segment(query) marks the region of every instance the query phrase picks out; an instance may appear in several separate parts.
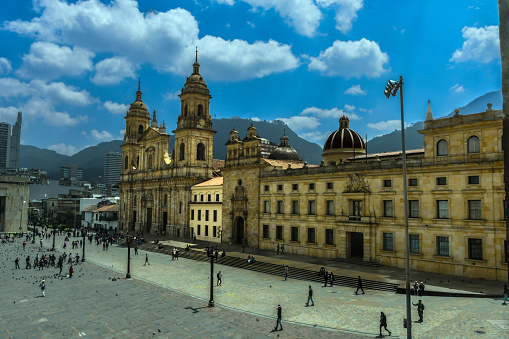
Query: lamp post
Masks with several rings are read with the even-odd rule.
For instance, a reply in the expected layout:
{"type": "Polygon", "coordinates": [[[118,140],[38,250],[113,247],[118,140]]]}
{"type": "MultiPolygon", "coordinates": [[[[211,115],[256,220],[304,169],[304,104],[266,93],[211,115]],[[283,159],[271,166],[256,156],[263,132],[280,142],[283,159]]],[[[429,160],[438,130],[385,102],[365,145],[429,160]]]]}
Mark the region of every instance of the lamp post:
{"type": "Polygon", "coordinates": [[[126,236],[126,240],[128,247],[128,253],[127,270],[126,279],[130,279],[131,278],[130,269],[130,248],[133,237],[131,236],[126,236]]]}
{"type": "MultiPolygon", "coordinates": [[[[214,272],[214,260],[217,260],[219,256],[217,245],[214,250],[213,246],[208,246],[206,247],[207,251],[207,255],[210,259],[211,264],[210,269],[210,297],[208,305],[208,307],[214,307],[215,305],[213,293],[214,272]]],[[[223,253],[222,257],[224,255],[224,251],[223,253]]]]}
{"type": "Polygon", "coordinates": [[[55,240],[56,234],[55,227],[52,228],[53,238],[52,251],[55,251],[55,240]]]}
{"type": "Polygon", "coordinates": [[[80,261],[85,262],[85,246],[86,242],[85,239],[87,232],[85,228],[82,229],[83,245],[82,260],[80,261]]]}

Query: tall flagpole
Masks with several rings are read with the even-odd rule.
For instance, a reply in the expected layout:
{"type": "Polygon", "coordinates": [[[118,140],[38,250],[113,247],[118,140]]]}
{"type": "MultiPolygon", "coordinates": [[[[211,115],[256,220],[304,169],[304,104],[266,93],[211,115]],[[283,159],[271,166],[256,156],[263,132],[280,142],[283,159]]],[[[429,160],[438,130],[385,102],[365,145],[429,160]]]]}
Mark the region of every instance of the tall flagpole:
{"type": "Polygon", "coordinates": [[[399,77],[400,87],[400,96],[401,116],[402,146],[403,168],[403,176],[404,198],[404,213],[405,235],[405,263],[406,285],[406,300],[407,322],[407,338],[410,339],[412,338],[411,331],[412,327],[411,314],[411,306],[410,283],[410,261],[409,254],[410,250],[409,237],[408,212],[407,182],[406,155],[404,124],[403,94],[403,80],[402,76],[399,77]]]}

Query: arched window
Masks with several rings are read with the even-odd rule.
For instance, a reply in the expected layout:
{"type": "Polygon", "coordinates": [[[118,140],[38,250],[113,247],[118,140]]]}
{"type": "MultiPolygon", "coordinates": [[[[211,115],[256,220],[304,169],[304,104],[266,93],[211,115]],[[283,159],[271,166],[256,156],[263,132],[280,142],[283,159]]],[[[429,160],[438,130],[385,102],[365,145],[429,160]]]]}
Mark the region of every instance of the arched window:
{"type": "Polygon", "coordinates": [[[189,105],[185,104],[184,111],[184,117],[186,117],[188,112],[188,106],[189,105]]]}
{"type": "Polygon", "coordinates": [[[205,145],[204,147],[203,143],[199,143],[197,147],[197,155],[196,160],[205,160],[205,145]]]}
{"type": "Polygon", "coordinates": [[[143,126],[141,125],[139,125],[138,130],[138,134],[141,134],[139,135],[143,134],[143,126]]]}
{"type": "Polygon", "coordinates": [[[148,169],[152,169],[153,165],[153,156],[151,153],[148,157],[148,169]]]}
{"type": "Polygon", "coordinates": [[[181,143],[180,148],[179,156],[179,160],[184,160],[185,158],[185,147],[184,143],[181,143]]]}
{"type": "Polygon", "coordinates": [[[479,138],[476,136],[472,136],[468,139],[467,144],[467,153],[480,153],[480,145],[479,138]]]}
{"type": "Polygon", "coordinates": [[[128,168],[128,156],[125,156],[124,161],[124,169],[127,170],[128,168]]]}
{"type": "Polygon", "coordinates": [[[198,116],[203,116],[203,107],[200,103],[198,106],[198,116]]]}
{"type": "Polygon", "coordinates": [[[437,144],[437,155],[440,156],[444,156],[448,155],[448,145],[446,140],[442,139],[437,144]]]}

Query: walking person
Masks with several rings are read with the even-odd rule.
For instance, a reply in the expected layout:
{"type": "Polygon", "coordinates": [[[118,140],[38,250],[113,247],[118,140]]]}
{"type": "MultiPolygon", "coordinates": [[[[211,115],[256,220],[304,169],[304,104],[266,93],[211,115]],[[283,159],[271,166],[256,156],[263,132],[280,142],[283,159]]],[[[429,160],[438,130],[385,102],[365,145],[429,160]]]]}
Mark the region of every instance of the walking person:
{"type": "Polygon", "coordinates": [[[285,248],[283,243],[281,246],[281,255],[284,255],[284,248],[285,248]]]}
{"type": "Polygon", "coordinates": [[[278,331],[278,326],[280,326],[280,330],[282,331],[283,330],[282,323],[282,309],[280,305],[278,305],[277,310],[277,319],[276,326],[274,330],[274,331],[278,331]]]}
{"type": "Polygon", "coordinates": [[[138,255],[138,247],[136,244],[134,248],[135,252],[135,255],[138,255]]]}
{"type": "Polygon", "coordinates": [[[363,285],[362,280],[360,276],[358,276],[357,287],[357,289],[355,293],[357,296],[359,289],[362,290],[362,294],[366,294],[365,293],[363,289],[363,285]]]}
{"type": "Polygon", "coordinates": [[[148,254],[146,254],[145,262],[144,266],[148,265],[146,264],[150,265],[148,258],[148,254]]]}
{"type": "Polygon", "coordinates": [[[417,310],[418,312],[419,318],[418,322],[423,322],[423,312],[425,308],[425,307],[421,300],[419,300],[417,304],[412,303],[412,305],[417,306],[417,310]]]}
{"type": "Polygon", "coordinates": [[[279,242],[277,245],[277,255],[279,255],[280,247],[279,242]]]}
{"type": "Polygon", "coordinates": [[[504,303],[503,301],[502,305],[507,305],[507,301],[509,300],[509,290],[507,284],[504,284],[504,303]]]}
{"type": "Polygon", "coordinates": [[[312,304],[311,306],[314,306],[313,295],[313,291],[311,286],[309,286],[308,295],[308,299],[305,305],[308,306],[309,306],[309,303],[311,300],[312,304]]]}
{"type": "Polygon", "coordinates": [[[20,269],[19,260],[18,256],[15,260],[15,269],[20,269]]]}
{"type": "Polygon", "coordinates": [[[324,287],[327,287],[328,276],[328,272],[326,270],[323,277],[324,277],[324,287]]]}
{"type": "Polygon", "coordinates": [[[288,265],[286,265],[284,266],[285,270],[285,280],[287,280],[289,269],[288,265]]]}
{"type": "Polygon", "coordinates": [[[69,278],[72,278],[74,269],[73,270],[72,264],[69,269],[69,278]]]}
{"type": "Polygon", "coordinates": [[[387,319],[384,313],[382,312],[381,311],[380,320],[380,328],[379,326],[380,334],[380,338],[382,335],[381,331],[383,326],[388,333],[389,331],[389,336],[391,336],[391,332],[387,329],[387,319]]]}
{"type": "Polygon", "coordinates": [[[217,284],[215,285],[220,286],[221,286],[222,280],[222,274],[220,270],[217,274],[217,284]]]}
{"type": "Polygon", "coordinates": [[[334,275],[332,271],[331,271],[329,276],[330,286],[331,287],[333,287],[334,281],[335,276],[334,275]]]}
{"type": "Polygon", "coordinates": [[[45,297],[45,280],[42,280],[40,285],[39,285],[41,289],[42,295],[42,297],[45,297]]]}
{"type": "Polygon", "coordinates": [[[419,289],[418,294],[419,296],[423,296],[424,294],[425,286],[423,282],[422,281],[419,285],[419,289]]]}

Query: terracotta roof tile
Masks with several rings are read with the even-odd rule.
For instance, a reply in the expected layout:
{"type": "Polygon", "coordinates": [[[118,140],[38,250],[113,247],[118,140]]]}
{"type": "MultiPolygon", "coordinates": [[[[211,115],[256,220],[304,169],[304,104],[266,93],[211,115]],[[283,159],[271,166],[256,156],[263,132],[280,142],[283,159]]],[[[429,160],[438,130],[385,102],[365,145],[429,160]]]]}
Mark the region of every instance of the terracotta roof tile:
{"type": "Polygon", "coordinates": [[[107,205],[99,208],[93,211],[94,212],[118,212],[119,210],[119,205],[115,204],[111,204],[113,205],[107,205]]]}
{"type": "Polygon", "coordinates": [[[192,187],[196,187],[213,186],[219,186],[223,185],[223,177],[217,177],[195,185],[192,187]]]}

